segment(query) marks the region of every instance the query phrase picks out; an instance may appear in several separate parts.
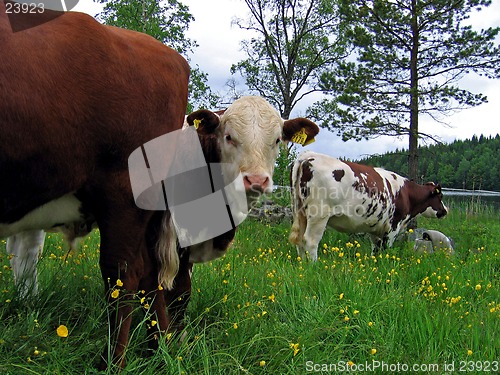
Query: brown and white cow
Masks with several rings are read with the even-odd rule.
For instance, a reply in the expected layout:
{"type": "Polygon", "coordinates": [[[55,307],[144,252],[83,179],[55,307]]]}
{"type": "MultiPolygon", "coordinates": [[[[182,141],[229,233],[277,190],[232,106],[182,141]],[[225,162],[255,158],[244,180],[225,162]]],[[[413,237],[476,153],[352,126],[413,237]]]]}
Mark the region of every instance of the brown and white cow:
{"type": "MultiPolygon", "coordinates": [[[[270,192],[273,185],[272,177],[281,142],[292,142],[306,145],[314,140],[319,131],[318,126],[309,120],[302,118],[283,120],[277,111],[263,98],[256,96],[245,96],[236,100],[226,109],[221,111],[199,110],[186,117],[184,126],[196,126],[206,163],[221,163],[224,176],[234,176],[241,173],[249,207],[260,194],[270,192]]],[[[210,240],[178,250],[180,259],[179,271],[174,281],[173,289],[166,294],[167,305],[173,320],[172,325],[178,333],[183,328],[182,321],[190,298],[193,263],[200,263],[219,258],[225,254],[235,235],[236,227],[210,240]]]]}
{"type": "MultiPolygon", "coordinates": [[[[312,141],[319,131],[318,126],[309,120],[302,118],[283,120],[277,111],[263,98],[256,96],[244,96],[235,101],[225,111],[213,112],[206,110],[199,110],[187,116],[186,123],[190,125],[197,124],[198,132],[207,163],[222,163],[222,171],[225,176],[233,176],[241,173],[249,205],[262,193],[268,193],[272,190],[273,182],[272,177],[281,142],[294,142],[296,134],[305,134],[301,144],[306,144],[312,141]]],[[[208,242],[191,248],[191,261],[196,263],[208,261],[220,256],[219,250],[226,251],[212,246],[208,242]]]]}
{"type": "MultiPolygon", "coordinates": [[[[100,265],[110,309],[111,354],[117,365],[122,366],[134,306],[130,303],[116,303],[110,292],[119,287],[123,299],[133,299],[133,291],[144,290],[152,298],[151,311],[156,313],[160,331],[167,331],[170,321],[166,313],[165,293],[158,288],[160,269],[165,268],[163,285],[171,286],[179,265],[175,262],[161,262],[158,254],[168,253],[173,260],[178,257],[175,244],[171,238],[162,239],[162,222],[168,221],[168,213],[141,210],[136,206],[132,195],[127,160],[132,151],[152,139],[182,127],[187,102],[189,65],[178,53],[147,35],[100,24],[88,15],[74,12],[62,13],[46,9],[42,12],[6,14],[6,5],[11,3],[0,0],[0,135],[0,238],[24,232],[51,228],[65,223],[82,222],[90,214],[99,225],[101,236],[100,265]],[[124,283],[121,287],[116,285],[118,278],[124,283]]],[[[174,152],[175,143],[168,152],[174,152]]]]}
{"type": "Polygon", "coordinates": [[[421,185],[386,170],[340,160],[327,155],[306,151],[300,155],[293,165],[291,173],[292,201],[294,220],[289,238],[290,242],[296,245],[299,256],[317,260],[317,248],[327,225],[341,232],[370,234],[373,252],[393,244],[397,235],[411,219],[420,214],[429,217],[442,217],[447,214],[447,209],[442,202],[441,186],[430,183],[421,185]]]}

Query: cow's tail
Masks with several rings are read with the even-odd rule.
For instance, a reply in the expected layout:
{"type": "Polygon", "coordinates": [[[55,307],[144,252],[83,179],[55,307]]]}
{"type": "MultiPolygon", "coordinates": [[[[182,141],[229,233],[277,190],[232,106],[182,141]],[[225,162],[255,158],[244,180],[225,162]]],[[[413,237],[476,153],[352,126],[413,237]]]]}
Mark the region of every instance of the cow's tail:
{"type": "Polygon", "coordinates": [[[157,254],[157,258],[159,262],[158,281],[159,285],[168,290],[172,290],[175,277],[178,273],[180,261],[177,249],[177,238],[171,215],[167,211],[163,216],[161,223],[160,233],[156,249],[157,254]]]}
{"type": "Polygon", "coordinates": [[[290,243],[300,246],[305,228],[306,218],[303,206],[304,204],[304,198],[301,192],[300,183],[302,175],[302,164],[303,160],[297,159],[292,166],[290,176],[290,180],[291,194],[293,221],[289,238],[290,243]]]}

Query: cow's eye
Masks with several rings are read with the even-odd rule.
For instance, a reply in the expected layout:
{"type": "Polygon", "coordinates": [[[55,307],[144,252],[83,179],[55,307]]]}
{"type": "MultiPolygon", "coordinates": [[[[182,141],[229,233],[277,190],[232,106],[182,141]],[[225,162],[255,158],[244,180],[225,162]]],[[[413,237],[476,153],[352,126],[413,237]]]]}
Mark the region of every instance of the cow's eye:
{"type": "Polygon", "coordinates": [[[224,137],[226,142],[231,144],[235,145],[235,143],[232,138],[231,135],[227,134],[226,133],[225,137],[224,137]]]}

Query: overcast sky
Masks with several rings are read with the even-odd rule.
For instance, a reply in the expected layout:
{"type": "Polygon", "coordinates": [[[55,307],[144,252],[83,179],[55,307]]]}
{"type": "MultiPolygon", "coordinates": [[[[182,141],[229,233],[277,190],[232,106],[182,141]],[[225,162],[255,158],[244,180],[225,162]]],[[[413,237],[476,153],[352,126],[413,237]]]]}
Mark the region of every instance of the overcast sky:
{"type": "MultiPolygon", "coordinates": [[[[227,91],[225,84],[230,77],[230,65],[245,58],[245,54],[240,49],[240,41],[250,38],[249,32],[240,29],[235,25],[231,25],[234,18],[248,18],[248,11],[243,0],[182,0],[196,20],[190,23],[188,37],[196,41],[199,46],[191,58],[193,63],[198,65],[202,71],[208,73],[209,84],[213,91],[221,93],[227,91]]],[[[500,131],[500,80],[490,80],[471,74],[459,85],[474,92],[485,94],[488,98],[488,102],[478,107],[464,110],[445,119],[449,128],[424,117],[419,118],[420,131],[434,135],[449,143],[456,139],[470,138],[474,135],[497,135],[500,131]]],[[[354,141],[344,142],[336,135],[322,129],[315,142],[306,148],[319,152],[325,153],[335,157],[358,159],[366,155],[379,154],[399,148],[407,148],[408,138],[380,137],[372,140],[358,142],[354,141]]],[[[491,6],[470,18],[476,29],[500,26],[500,0],[493,0],[491,6]]],[[[90,0],[80,0],[75,9],[94,15],[100,11],[100,5],[90,0]]],[[[291,118],[304,115],[305,109],[317,97],[302,101],[292,113],[291,118]]],[[[243,82],[240,77],[238,81],[243,82]]]]}

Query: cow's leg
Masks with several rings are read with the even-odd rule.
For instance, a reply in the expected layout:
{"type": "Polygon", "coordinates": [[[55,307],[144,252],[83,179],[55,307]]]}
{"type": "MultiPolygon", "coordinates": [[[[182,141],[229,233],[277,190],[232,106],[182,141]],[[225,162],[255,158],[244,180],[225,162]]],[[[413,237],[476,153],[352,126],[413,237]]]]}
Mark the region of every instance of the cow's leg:
{"type": "Polygon", "coordinates": [[[16,234],[8,238],[6,246],[7,253],[11,256],[10,262],[14,275],[14,279],[22,299],[30,295],[34,295],[38,294],[37,264],[43,250],[45,236],[45,232],[41,230],[35,230],[33,231],[27,231],[16,234]]]}
{"type": "Polygon", "coordinates": [[[169,331],[176,333],[180,333],[184,328],[183,320],[190,300],[192,283],[191,278],[193,264],[189,260],[189,252],[181,248],[179,271],[174,281],[174,285],[173,289],[165,292],[165,297],[169,316],[171,320],[169,331]]]}
{"type": "Polygon", "coordinates": [[[146,314],[147,326],[148,348],[152,351],[157,350],[160,337],[167,331],[170,324],[170,316],[167,310],[167,304],[165,298],[164,288],[158,284],[157,271],[153,271],[157,268],[157,263],[154,258],[150,258],[151,261],[146,262],[153,268],[145,267],[146,271],[138,286],[140,290],[138,296],[141,306],[146,314]],[[151,272],[148,270],[150,269],[154,270],[151,272]]]}
{"type": "Polygon", "coordinates": [[[296,246],[298,256],[305,258],[304,239],[304,234],[306,229],[307,223],[307,218],[305,215],[304,209],[299,209],[294,214],[294,219],[289,237],[289,241],[296,246]]]}
{"type": "Polygon", "coordinates": [[[382,237],[381,237],[374,235],[370,235],[372,251],[372,256],[377,256],[381,251],[386,249],[388,244],[388,239],[389,241],[387,234],[382,237]]]}
{"type": "Polygon", "coordinates": [[[99,370],[105,370],[108,366],[106,358],[111,354],[111,361],[120,368],[124,368],[124,358],[126,346],[128,342],[128,336],[131,323],[131,316],[133,309],[133,293],[138,290],[140,274],[137,274],[137,268],[143,264],[143,260],[138,257],[133,257],[122,254],[114,254],[113,247],[102,241],[100,263],[102,276],[105,284],[106,293],[106,297],[109,307],[110,347],[104,351],[103,358],[99,366],[99,370]]]}
{"type": "MultiPolygon", "coordinates": [[[[173,290],[165,291],[165,297],[168,309],[168,314],[172,320],[168,331],[179,334],[184,328],[183,320],[190,300],[192,284],[191,276],[193,267],[192,256],[192,250],[199,252],[205,251],[209,255],[198,254],[193,258],[204,259],[214,259],[224,255],[234,238],[236,231],[236,227],[204,243],[193,246],[188,249],[179,249],[180,259],[179,271],[174,280],[173,290]]],[[[179,338],[184,340],[184,335],[179,338]]]]}
{"type": "MultiPolygon", "coordinates": [[[[159,283],[158,278],[160,265],[158,261],[157,247],[161,241],[164,245],[168,242],[173,246],[172,251],[177,251],[175,244],[175,238],[167,238],[173,235],[171,226],[170,215],[168,212],[156,212],[153,216],[148,227],[147,243],[148,253],[148,259],[143,277],[140,282],[139,286],[141,290],[140,293],[145,293],[144,300],[140,294],[142,307],[146,310],[148,346],[151,351],[157,350],[160,336],[168,331],[171,324],[171,318],[167,308],[166,295],[167,291],[159,283]]],[[[173,286],[175,289],[175,280],[173,286]]]]}
{"type": "Polygon", "coordinates": [[[307,225],[304,234],[304,246],[308,256],[310,260],[317,261],[317,251],[318,245],[324,233],[329,217],[308,217],[307,221],[307,225]]]}
{"type": "MultiPolygon", "coordinates": [[[[152,260],[148,246],[147,239],[152,219],[152,212],[142,211],[132,206],[115,205],[117,207],[110,208],[107,215],[113,215],[109,217],[104,216],[97,219],[101,234],[100,267],[106,290],[106,297],[109,303],[110,345],[111,360],[120,368],[124,367],[125,350],[127,345],[133,310],[138,307],[138,293],[140,283],[144,290],[144,296],[153,297],[150,311],[158,315],[157,319],[160,324],[160,329],[165,329],[168,325],[165,304],[162,293],[158,293],[157,270],[156,265],[152,260]]],[[[103,369],[107,367],[106,359],[109,350],[105,350],[99,369],[103,369]]]]}

